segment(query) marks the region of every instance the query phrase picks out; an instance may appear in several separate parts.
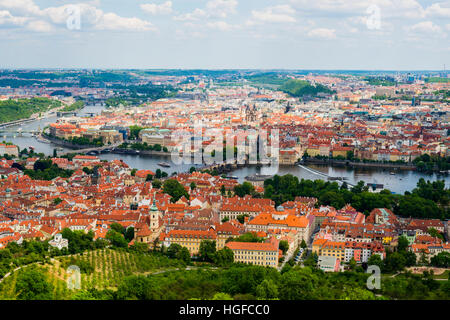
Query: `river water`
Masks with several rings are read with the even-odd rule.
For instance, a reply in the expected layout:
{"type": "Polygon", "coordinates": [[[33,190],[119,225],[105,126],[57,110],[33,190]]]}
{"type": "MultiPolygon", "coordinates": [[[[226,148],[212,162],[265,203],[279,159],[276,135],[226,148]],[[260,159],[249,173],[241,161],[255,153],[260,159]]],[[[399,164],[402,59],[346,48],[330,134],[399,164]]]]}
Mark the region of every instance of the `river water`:
{"type": "MultiPolygon", "coordinates": [[[[361,180],[367,183],[383,184],[384,187],[396,193],[401,193],[412,190],[416,185],[420,178],[433,181],[438,180],[445,180],[447,187],[450,187],[450,177],[445,175],[420,173],[415,171],[406,171],[398,170],[394,176],[389,173],[393,170],[387,169],[359,168],[333,167],[324,165],[308,165],[308,167],[334,177],[345,177],[347,182],[351,184],[355,184],[361,180]]],[[[28,131],[35,131],[43,128],[54,122],[58,119],[56,115],[50,117],[6,128],[0,130],[0,141],[4,141],[11,142],[17,145],[22,149],[32,147],[39,153],[41,152],[47,155],[52,155],[54,149],[59,147],[51,143],[45,143],[38,140],[28,131]],[[22,128],[22,133],[18,133],[18,128],[22,128]]],[[[121,159],[131,167],[139,169],[149,169],[155,172],[158,168],[168,173],[188,171],[191,166],[199,167],[198,165],[188,164],[182,164],[178,165],[172,162],[169,156],[143,156],[116,154],[100,154],[99,158],[107,160],[121,159]],[[166,162],[170,164],[171,168],[165,168],[158,165],[161,162],[166,162]]],[[[324,179],[323,177],[301,167],[297,166],[279,166],[277,174],[282,175],[290,173],[300,178],[307,179],[324,179]]],[[[256,173],[263,174],[270,173],[266,167],[258,168],[253,166],[234,170],[229,174],[238,177],[239,182],[243,182],[245,177],[256,173]]],[[[97,106],[87,106],[80,111],[78,115],[98,114],[105,107],[97,106]]]]}

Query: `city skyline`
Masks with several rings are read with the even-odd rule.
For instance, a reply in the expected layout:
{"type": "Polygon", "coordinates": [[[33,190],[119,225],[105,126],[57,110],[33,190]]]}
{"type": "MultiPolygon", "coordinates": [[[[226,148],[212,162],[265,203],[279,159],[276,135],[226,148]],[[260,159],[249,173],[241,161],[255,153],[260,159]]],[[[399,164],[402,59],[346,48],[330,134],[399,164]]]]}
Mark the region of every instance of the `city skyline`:
{"type": "Polygon", "coordinates": [[[126,5],[118,1],[44,1],[22,0],[18,1],[0,0],[0,30],[3,40],[0,56],[2,68],[23,68],[196,69],[377,70],[407,71],[412,70],[442,70],[444,65],[449,65],[450,49],[448,42],[450,30],[450,1],[444,1],[343,1],[317,1],[289,0],[267,1],[221,0],[199,1],[128,1],[126,5]]]}

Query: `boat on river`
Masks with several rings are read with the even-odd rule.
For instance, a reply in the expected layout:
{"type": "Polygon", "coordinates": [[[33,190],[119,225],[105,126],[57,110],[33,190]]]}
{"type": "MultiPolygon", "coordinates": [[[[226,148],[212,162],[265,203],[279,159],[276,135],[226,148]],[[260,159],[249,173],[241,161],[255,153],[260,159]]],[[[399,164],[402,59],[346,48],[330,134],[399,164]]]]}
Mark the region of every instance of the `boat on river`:
{"type": "Polygon", "coordinates": [[[165,162],[160,162],[162,163],[158,163],[159,166],[168,168],[172,166],[171,165],[165,162]]]}

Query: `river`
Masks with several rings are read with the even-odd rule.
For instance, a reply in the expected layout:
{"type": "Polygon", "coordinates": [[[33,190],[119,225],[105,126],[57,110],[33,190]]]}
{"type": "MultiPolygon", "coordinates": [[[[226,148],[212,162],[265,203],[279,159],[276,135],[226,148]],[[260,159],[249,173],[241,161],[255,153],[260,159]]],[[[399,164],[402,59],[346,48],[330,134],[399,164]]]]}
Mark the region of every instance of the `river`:
{"type": "MultiPolygon", "coordinates": [[[[389,173],[393,170],[387,169],[359,168],[333,167],[326,165],[308,165],[308,167],[334,177],[345,177],[347,182],[351,184],[355,184],[361,180],[367,183],[383,184],[384,187],[396,193],[401,193],[412,190],[416,185],[420,178],[433,181],[438,179],[445,180],[447,187],[450,187],[450,177],[446,175],[418,173],[420,172],[405,170],[406,171],[398,170],[394,176],[389,173]]],[[[57,120],[57,116],[55,115],[50,117],[22,124],[23,125],[13,126],[0,130],[0,134],[1,140],[14,143],[22,149],[32,146],[38,154],[41,152],[47,155],[52,155],[54,149],[59,147],[51,143],[45,143],[38,140],[32,134],[27,132],[42,129],[57,120]],[[19,134],[17,131],[20,127],[24,133],[19,134]]],[[[149,169],[155,172],[158,168],[168,173],[188,171],[192,164],[185,164],[177,165],[172,162],[169,156],[144,156],[113,154],[102,154],[98,157],[105,160],[121,159],[131,167],[139,169],[149,169]],[[172,165],[170,168],[163,168],[157,164],[161,162],[166,162],[172,165]]],[[[323,177],[297,166],[280,166],[277,173],[281,175],[290,173],[300,178],[309,179],[323,179],[323,177]]],[[[263,174],[267,173],[267,168],[258,168],[254,166],[237,169],[229,174],[238,177],[239,182],[243,182],[245,177],[256,173],[263,174]]],[[[100,113],[104,107],[98,106],[86,106],[78,113],[83,115],[100,113]]]]}

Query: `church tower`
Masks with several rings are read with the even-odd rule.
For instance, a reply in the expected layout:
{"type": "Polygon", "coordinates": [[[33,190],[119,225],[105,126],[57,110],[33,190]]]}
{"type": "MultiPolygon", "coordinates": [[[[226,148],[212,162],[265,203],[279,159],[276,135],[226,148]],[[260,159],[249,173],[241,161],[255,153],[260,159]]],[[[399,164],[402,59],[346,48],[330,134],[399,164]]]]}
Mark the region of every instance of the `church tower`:
{"type": "Polygon", "coordinates": [[[153,231],[159,228],[159,211],[156,205],[156,201],[154,197],[153,202],[153,203],[150,209],[150,229],[153,231]]]}

